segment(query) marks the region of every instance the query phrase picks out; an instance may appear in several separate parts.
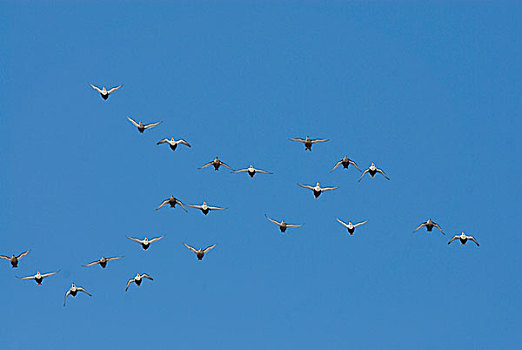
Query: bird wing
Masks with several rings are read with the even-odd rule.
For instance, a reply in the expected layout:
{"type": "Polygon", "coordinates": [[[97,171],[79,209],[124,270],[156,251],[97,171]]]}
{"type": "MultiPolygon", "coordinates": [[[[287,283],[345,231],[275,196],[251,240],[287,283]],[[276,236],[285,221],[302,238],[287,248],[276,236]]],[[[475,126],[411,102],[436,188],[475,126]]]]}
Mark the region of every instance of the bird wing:
{"type": "Polygon", "coordinates": [[[129,279],[126,285],[125,291],[127,291],[130,285],[130,284],[134,282],[134,278],[130,279],[129,279]]]}
{"type": "Polygon", "coordinates": [[[445,234],[443,230],[442,230],[439,224],[435,223],[433,223],[433,226],[437,228],[444,236],[445,234]]]}
{"type": "Polygon", "coordinates": [[[202,206],[201,205],[187,204],[187,206],[193,208],[198,209],[202,209],[202,206]]]}
{"type": "Polygon", "coordinates": [[[108,94],[110,94],[116,91],[122,87],[124,85],[121,85],[114,87],[108,91],[108,94]]]}
{"type": "Polygon", "coordinates": [[[70,294],[70,288],[66,293],[64,299],[64,306],[65,306],[67,298],[70,294]]]}
{"type": "Polygon", "coordinates": [[[348,228],[348,224],[347,224],[341,220],[337,218],[336,220],[345,227],[348,228]]]}
{"type": "Polygon", "coordinates": [[[192,146],[188,143],[188,142],[183,139],[181,139],[177,141],[178,144],[182,144],[187,146],[190,147],[192,146]]]}
{"type": "Polygon", "coordinates": [[[234,173],[247,172],[248,172],[248,168],[244,168],[246,169],[235,170],[234,173]]]}
{"type": "Polygon", "coordinates": [[[3,255],[0,255],[0,257],[1,259],[10,260],[11,258],[7,256],[3,255]]]}
{"type": "Polygon", "coordinates": [[[128,117],[128,119],[134,126],[139,127],[139,123],[138,123],[134,120],[128,116],[127,119],[128,117]]]}
{"type": "Polygon", "coordinates": [[[192,251],[192,252],[197,253],[198,250],[197,250],[193,247],[185,243],[184,242],[184,246],[192,251]]]}
{"type": "Polygon", "coordinates": [[[333,186],[335,187],[329,187],[321,188],[321,190],[322,192],[334,190],[340,188],[337,186],[333,186]]]}
{"type": "Polygon", "coordinates": [[[95,260],[97,261],[94,261],[85,265],[81,265],[84,267],[88,267],[93,266],[99,264],[99,260],[95,260]]]}
{"type": "Polygon", "coordinates": [[[380,169],[377,169],[377,172],[381,173],[387,180],[390,180],[390,178],[386,175],[384,171],[380,169]]]}
{"type": "Polygon", "coordinates": [[[176,199],[176,203],[180,205],[184,210],[186,213],[187,211],[187,210],[184,205],[180,200],[176,199]]]}
{"type": "Polygon", "coordinates": [[[479,245],[479,244],[473,236],[467,236],[469,240],[473,241],[478,247],[479,245]]]}
{"type": "Polygon", "coordinates": [[[287,224],[287,226],[286,224],[287,228],[297,228],[303,226],[302,224],[287,224]]]}
{"type": "Polygon", "coordinates": [[[273,173],[264,170],[256,169],[254,170],[258,173],[271,174],[273,173]]]}
{"type": "Polygon", "coordinates": [[[90,84],[89,84],[91,87],[100,93],[102,93],[102,90],[95,86],[96,85],[90,84]]]}
{"type": "Polygon", "coordinates": [[[117,257],[111,257],[105,259],[108,261],[117,260],[123,258],[123,256],[115,256],[117,257]]]}
{"type": "Polygon", "coordinates": [[[29,276],[23,277],[19,277],[20,279],[25,280],[31,280],[35,279],[35,276],[33,275],[29,276]]]}
{"type": "Polygon", "coordinates": [[[216,244],[212,244],[214,245],[209,246],[202,251],[205,253],[206,253],[212,249],[216,246],[216,244]]]}
{"type": "Polygon", "coordinates": [[[290,141],[292,141],[304,143],[306,142],[306,140],[301,138],[289,138],[290,141]]]}
{"type": "Polygon", "coordinates": [[[208,206],[208,209],[211,210],[225,210],[226,208],[219,207],[213,206],[208,206]]]}
{"type": "Polygon", "coordinates": [[[145,273],[144,272],[141,276],[142,278],[146,278],[150,280],[153,280],[153,278],[149,275],[145,273]]]}
{"type": "Polygon", "coordinates": [[[458,235],[455,235],[453,238],[452,237],[448,243],[449,244],[461,236],[458,235]]]}
{"type": "Polygon", "coordinates": [[[342,161],[338,161],[335,165],[330,172],[333,172],[338,166],[342,164],[342,161]]]}
{"type": "Polygon", "coordinates": [[[234,171],[234,169],[224,162],[223,161],[219,161],[221,162],[221,165],[225,166],[227,168],[232,171],[234,171]]]}
{"type": "Polygon", "coordinates": [[[279,226],[281,226],[281,223],[277,221],[272,219],[265,214],[265,217],[271,222],[279,226]]]}
{"type": "Polygon", "coordinates": [[[161,236],[154,238],[148,241],[151,243],[153,243],[162,239],[163,237],[164,239],[164,236],[161,236]]]}
{"type": "Polygon", "coordinates": [[[354,227],[358,227],[368,222],[368,220],[365,220],[365,221],[355,224],[354,227]]]}
{"type": "Polygon", "coordinates": [[[58,271],[54,272],[48,273],[41,275],[43,279],[44,278],[45,278],[56,274],[60,271],[58,271]]]}
{"type": "Polygon", "coordinates": [[[349,163],[356,167],[360,172],[362,171],[358,166],[355,161],[349,159],[349,163]]]}
{"type": "Polygon", "coordinates": [[[424,226],[426,226],[426,222],[421,223],[413,232],[414,232],[414,233],[418,231],[418,230],[424,226]]]}
{"type": "Polygon", "coordinates": [[[138,243],[142,244],[143,242],[143,241],[136,238],[127,236],[127,238],[138,243]]]}
{"type": "Polygon", "coordinates": [[[300,185],[300,187],[312,190],[314,190],[314,187],[313,187],[309,185],[298,184],[299,187],[300,185]]]}
{"type": "Polygon", "coordinates": [[[309,141],[313,144],[318,143],[325,142],[329,141],[329,139],[312,139],[309,141]]]}
{"type": "Polygon", "coordinates": [[[157,142],[157,145],[165,143],[168,143],[169,141],[169,139],[165,138],[157,142]]]}
{"type": "Polygon", "coordinates": [[[17,256],[17,259],[20,259],[28,254],[29,254],[30,250],[28,250],[24,252],[17,256]]]}
{"type": "Polygon", "coordinates": [[[169,199],[167,199],[163,201],[155,210],[157,210],[161,208],[168,203],[169,203],[169,199]]]}
{"type": "Polygon", "coordinates": [[[91,296],[93,295],[91,294],[83,288],[81,287],[77,287],[77,290],[83,292],[88,295],[91,296]]]}
{"type": "Polygon", "coordinates": [[[214,163],[214,160],[213,160],[209,162],[198,168],[198,169],[202,169],[207,167],[214,163]]]}
{"type": "Polygon", "coordinates": [[[367,169],[365,170],[364,170],[360,178],[359,178],[358,182],[360,182],[364,176],[369,170],[367,169]]]}
{"type": "Polygon", "coordinates": [[[160,122],[151,123],[144,125],[145,130],[146,129],[149,129],[154,127],[162,123],[162,121],[158,121],[160,122]]]}

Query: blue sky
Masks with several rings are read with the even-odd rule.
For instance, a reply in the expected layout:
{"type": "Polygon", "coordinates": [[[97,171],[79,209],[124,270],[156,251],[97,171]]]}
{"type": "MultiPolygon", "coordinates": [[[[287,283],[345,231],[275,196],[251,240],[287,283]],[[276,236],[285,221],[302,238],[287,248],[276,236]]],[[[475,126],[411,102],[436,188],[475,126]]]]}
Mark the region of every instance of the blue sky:
{"type": "Polygon", "coordinates": [[[513,349],[522,342],[521,292],[520,179],[521,82],[520,2],[407,3],[296,3],[135,2],[130,5],[84,2],[80,4],[1,2],[1,65],[0,191],[1,255],[33,249],[15,270],[5,260],[0,266],[3,323],[0,332],[3,349],[124,348],[191,349],[321,349],[513,349]],[[363,168],[373,161],[390,175],[391,182],[377,176],[358,183],[356,169],[329,171],[346,153],[363,168]],[[229,209],[204,216],[197,210],[153,209],[172,193],[186,203],[208,202],[229,209]],[[198,167],[217,156],[237,169],[252,164],[275,174],[248,176],[198,167]],[[14,278],[37,271],[62,270],[41,286],[14,278]],[[317,182],[341,187],[314,200],[312,193],[295,184],[317,182]],[[287,138],[308,136],[332,139],[309,152],[287,138]],[[167,237],[146,251],[124,237],[162,235],[167,237]],[[73,281],[89,290],[94,296],[79,295],[63,307],[63,295],[73,281]],[[305,225],[281,235],[263,215],[305,225]],[[412,230],[429,216],[441,224],[447,235],[412,230]],[[446,243],[452,235],[463,231],[476,237],[481,247],[446,243]],[[180,147],[174,153],[156,141],[171,136],[188,140],[193,148],[180,147]],[[88,84],[125,86],[104,102],[88,84]],[[125,255],[106,269],[80,267],[102,256],[125,255]],[[150,122],[162,120],[163,124],[140,135],[125,117],[150,122]],[[139,271],[156,278],[124,293],[125,283],[139,271]],[[334,218],[369,222],[350,237],[334,218]],[[181,243],[197,246],[218,245],[200,262],[181,243]]]}

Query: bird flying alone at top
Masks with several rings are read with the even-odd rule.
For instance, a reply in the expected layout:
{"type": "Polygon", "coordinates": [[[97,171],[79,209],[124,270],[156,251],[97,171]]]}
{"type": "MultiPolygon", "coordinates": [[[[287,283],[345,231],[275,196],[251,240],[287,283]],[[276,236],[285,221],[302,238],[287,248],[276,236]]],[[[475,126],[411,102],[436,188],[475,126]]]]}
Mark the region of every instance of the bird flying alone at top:
{"type": "Polygon", "coordinates": [[[9,257],[5,255],[0,255],[0,258],[3,259],[10,261],[12,268],[16,268],[20,259],[28,254],[29,254],[30,250],[28,250],[16,256],[14,254],[10,257],[9,257]]]}
{"type": "Polygon", "coordinates": [[[332,187],[323,187],[325,188],[320,187],[320,186],[319,182],[317,182],[315,187],[313,186],[308,185],[298,184],[300,187],[312,190],[316,199],[324,192],[334,190],[339,188],[338,186],[332,187]]]}
{"type": "Polygon", "coordinates": [[[391,180],[390,179],[384,172],[384,171],[376,167],[374,163],[372,162],[369,168],[366,169],[362,174],[358,181],[360,182],[366,173],[369,173],[371,177],[373,177],[377,174],[375,173],[379,173],[384,176],[387,180],[391,180]]]}
{"type": "Polygon", "coordinates": [[[92,296],[90,293],[83,288],[81,287],[77,287],[74,282],[72,285],[66,293],[65,295],[64,302],[64,307],[66,304],[67,298],[70,294],[71,295],[74,297],[76,296],[78,292],[82,292],[90,296],[92,296]]]}
{"type": "Polygon", "coordinates": [[[52,276],[58,273],[59,271],[43,274],[40,273],[40,271],[36,271],[38,272],[34,275],[29,276],[25,277],[21,277],[20,279],[25,280],[33,280],[38,284],[36,285],[41,285],[43,281],[44,278],[52,276]]]}
{"type": "Polygon", "coordinates": [[[199,209],[201,210],[204,215],[206,215],[212,210],[225,210],[226,208],[219,207],[213,206],[208,206],[206,202],[204,201],[202,205],[187,204],[187,206],[192,208],[199,209]]]}
{"type": "Polygon", "coordinates": [[[105,268],[107,266],[107,262],[120,259],[124,257],[122,256],[117,256],[115,257],[111,257],[107,258],[103,257],[98,260],[92,262],[85,265],[81,265],[84,267],[88,267],[93,266],[98,264],[103,268],[105,268]]]}
{"type": "Polygon", "coordinates": [[[426,227],[427,231],[430,232],[431,232],[434,227],[438,229],[441,233],[445,235],[439,224],[436,223],[430,219],[428,219],[428,220],[422,223],[413,231],[414,233],[418,231],[420,228],[425,227],[426,227]]]}
{"type": "Polygon", "coordinates": [[[172,137],[170,140],[167,138],[165,138],[157,142],[157,146],[158,145],[165,143],[168,143],[172,151],[175,151],[178,145],[180,144],[185,145],[189,147],[191,147],[191,145],[186,141],[182,139],[178,140],[176,140],[172,137]]]}
{"type": "Polygon", "coordinates": [[[142,240],[141,240],[137,238],[127,236],[127,238],[140,244],[144,250],[147,250],[151,244],[155,242],[160,240],[161,239],[165,237],[163,236],[157,237],[150,240],[146,237],[142,240]]]}
{"type": "Polygon", "coordinates": [[[152,277],[145,273],[141,274],[141,276],[138,272],[137,275],[134,277],[128,280],[125,290],[126,291],[127,291],[131,283],[135,283],[138,286],[140,286],[143,278],[144,278],[148,279],[152,281],[153,279],[152,277]]]}
{"type": "Polygon", "coordinates": [[[265,217],[271,222],[279,226],[280,231],[284,233],[285,232],[287,228],[297,228],[302,226],[302,224],[289,224],[282,220],[280,222],[272,219],[265,214],[265,217]]]}
{"type": "Polygon", "coordinates": [[[272,174],[272,173],[267,171],[254,168],[252,164],[247,168],[233,171],[236,173],[246,172],[252,179],[256,173],[268,174],[272,174]]]}
{"type": "Polygon", "coordinates": [[[184,242],[184,246],[189,249],[197,255],[198,260],[202,260],[205,254],[216,246],[216,244],[211,245],[204,249],[200,248],[201,249],[196,249],[193,247],[185,243],[184,242]]]}
{"type": "Polygon", "coordinates": [[[175,204],[179,204],[185,212],[187,212],[187,211],[183,203],[178,199],[173,196],[171,196],[171,197],[163,201],[155,210],[157,210],[168,204],[169,204],[171,208],[175,208],[175,204]]]}
{"type": "Polygon", "coordinates": [[[144,124],[140,121],[141,122],[136,122],[136,121],[129,117],[127,117],[130,122],[135,126],[136,126],[139,132],[142,133],[146,130],[154,127],[162,123],[162,121],[156,122],[154,123],[144,124]]]}
{"type": "Polygon", "coordinates": [[[217,155],[216,158],[213,160],[205,164],[199,168],[197,169],[202,169],[207,167],[211,165],[214,167],[215,171],[217,171],[221,165],[227,168],[232,171],[234,171],[234,169],[232,168],[224,162],[218,159],[217,155]]]}
{"type": "Polygon", "coordinates": [[[330,140],[328,139],[310,139],[307,135],[305,139],[301,138],[289,138],[290,141],[293,141],[303,143],[305,146],[305,150],[312,150],[312,145],[318,143],[326,142],[330,140]]]}
{"type": "Polygon", "coordinates": [[[352,224],[351,220],[350,222],[349,220],[348,224],[344,222],[339,219],[336,219],[337,221],[347,229],[350,235],[354,235],[353,234],[356,228],[368,222],[368,220],[356,224],[352,224]]]}
{"type": "Polygon", "coordinates": [[[342,165],[345,169],[349,167],[349,165],[353,165],[358,170],[361,172],[361,170],[355,162],[347,157],[346,155],[344,158],[338,161],[330,172],[333,172],[338,166],[342,165]]]}
{"type": "Polygon", "coordinates": [[[468,236],[463,231],[460,235],[456,235],[452,238],[450,240],[447,244],[451,244],[454,240],[459,239],[461,244],[461,245],[465,245],[469,239],[470,240],[473,241],[478,247],[479,245],[479,244],[473,236],[468,236]]]}
{"type": "Polygon", "coordinates": [[[95,90],[99,92],[101,96],[104,100],[107,100],[110,94],[116,91],[122,87],[124,85],[121,85],[114,87],[109,90],[106,90],[105,86],[101,87],[103,88],[101,89],[96,86],[92,84],[89,85],[95,90]]]}

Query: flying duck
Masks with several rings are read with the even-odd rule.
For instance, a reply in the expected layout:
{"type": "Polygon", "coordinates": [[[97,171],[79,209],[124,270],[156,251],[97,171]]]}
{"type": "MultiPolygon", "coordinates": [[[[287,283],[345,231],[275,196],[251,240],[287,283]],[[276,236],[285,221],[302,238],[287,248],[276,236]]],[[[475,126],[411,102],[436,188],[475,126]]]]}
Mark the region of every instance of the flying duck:
{"type": "Polygon", "coordinates": [[[105,86],[101,89],[92,84],[89,85],[95,90],[99,92],[101,96],[104,100],[107,100],[110,94],[116,91],[122,87],[123,85],[116,86],[109,90],[106,90],[105,86]]]}
{"type": "Polygon", "coordinates": [[[134,277],[128,280],[125,290],[126,291],[127,291],[131,283],[135,283],[138,286],[140,286],[143,278],[146,278],[152,281],[153,279],[152,277],[145,273],[141,274],[141,276],[138,272],[137,275],[134,277]]]}
{"type": "Polygon", "coordinates": [[[216,246],[216,244],[214,244],[204,249],[201,248],[198,250],[191,246],[185,243],[184,242],[185,247],[189,249],[197,255],[198,260],[202,260],[205,254],[216,246]]]}
{"type": "Polygon", "coordinates": [[[185,207],[181,201],[173,196],[171,196],[171,197],[163,201],[155,210],[157,210],[161,208],[167,204],[169,204],[171,208],[175,208],[175,205],[178,204],[182,207],[183,210],[187,211],[185,207]]]}
{"type": "Polygon", "coordinates": [[[149,248],[150,244],[160,240],[161,239],[165,237],[163,236],[157,237],[150,240],[146,237],[142,240],[135,238],[127,236],[127,238],[131,240],[141,244],[143,249],[146,250],[149,248]]]}
{"type": "Polygon", "coordinates": [[[345,227],[348,231],[350,235],[354,235],[353,234],[356,228],[368,222],[368,220],[356,224],[352,224],[352,223],[350,220],[347,225],[346,223],[337,218],[337,221],[345,227]]]}
{"type": "Polygon", "coordinates": [[[81,287],[77,287],[73,281],[72,285],[66,293],[65,295],[64,302],[64,306],[65,306],[67,299],[68,296],[71,295],[74,297],[76,296],[78,292],[82,292],[90,296],[92,296],[90,293],[83,288],[81,287]]]}
{"type": "Polygon", "coordinates": [[[81,265],[84,267],[88,267],[93,266],[98,264],[103,268],[105,268],[107,266],[107,262],[114,260],[117,260],[123,258],[123,256],[118,256],[114,257],[110,257],[108,258],[102,257],[98,260],[92,262],[85,265],[81,265]]]}
{"type": "Polygon", "coordinates": [[[203,212],[204,215],[206,215],[212,210],[225,210],[226,208],[212,206],[208,206],[206,202],[204,201],[202,205],[199,205],[187,204],[187,206],[192,208],[199,209],[203,212]]]}
{"type": "Polygon", "coordinates": [[[175,151],[179,143],[190,147],[192,146],[186,141],[182,139],[178,140],[176,140],[172,137],[170,140],[167,138],[165,138],[157,142],[157,146],[158,145],[165,143],[168,143],[172,151],[175,151]]]}
{"type": "Polygon", "coordinates": [[[434,227],[438,229],[439,229],[440,232],[445,235],[445,234],[439,225],[433,221],[432,222],[431,218],[426,221],[422,223],[413,231],[414,233],[418,231],[420,228],[425,227],[426,227],[427,231],[430,232],[431,232],[434,227]]]}
{"type": "Polygon", "coordinates": [[[326,142],[330,140],[328,139],[310,139],[307,135],[305,139],[301,138],[289,138],[290,141],[293,141],[303,143],[305,146],[305,150],[309,150],[312,151],[312,145],[316,143],[326,142]]]}
{"type": "Polygon", "coordinates": [[[339,188],[338,186],[332,187],[323,187],[325,188],[320,187],[320,186],[319,182],[317,182],[315,187],[309,185],[297,184],[301,187],[312,190],[314,194],[314,197],[317,199],[323,191],[324,192],[334,190],[339,188]]]}
{"type": "Polygon", "coordinates": [[[456,235],[452,238],[450,240],[448,243],[449,244],[453,242],[454,240],[459,239],[461,244],[461,245],[465,245],[469,239],[470,240],[473,241],[478,247],[479,245],[479,244],[473,236],[467,236],[463,231],[460,235],[456,235]]]}
{"type": "Polygon", "coordinates": [[[218,159],[217,155],[216,158],[213,160],[205,164],[199,168],[197,169],[202,169],[207,167],[211,165],[212,164],[214,168],[216,172],[222,164],[224,166],[227,168],[232,171],[234,171],[234,169],[232,168],[224,162],[218,159]]]}
{"type": "Polygon", "coordinates": [[[135,126],[137,127],[139,132],[142,133],[146,130],[154,127],[162,123],[162,121],[156,122],[154,123],[144,124],[140,121],[139,123],[129,117],[127,117],[130,122],[135,126]]]}
{"type": "Polygon", "coordinates": [[[250,177],[253,178],[256,173],[271,174],[273,173],[266,171],[254,168],[252,164],[247,168],[233,171],[236,173],[247,172],[250,177]]]}
{"type": "Polygon", "coordinates": [[[282,220],[279,222],[275,220],[272,219],[265,214],[265,217],[271,222],[279,226],[280,231],[284,233],[285,232],[287,228],[297,228],[302,226],[302,224],[289,224],[282,220]]]}
{"type": "Polygon", "coordinates": [[[353,165],[356,168],[361,172],[361,170],[355,162],[347,157],[346,155],[344,158],[338,161],[330,172],[333,172],[338,166],[342,165],[345,169],[349,167],[349,165],[353,165]]]}
{"type": "Polygon", "coordinates": [[[358,181],[360,182],[366,173],[369,173],[371,177],[373,177],[378,173],[382,174],[387,180],[391,180],[390,179],[384,172],[384,171],[376,167],[374,163],[372,162],[369,168],[366,169],[362,174],[358,181]]]}
{"type": "Polygon", "coordinates": [[[43,281],[44,278],[57,274],[59,271],[43,274],[40,273],[40,271],[36,271],[38,272],[34,275],[29,276],[25,277],[21,277],[20,279],[25,280],[36,280],[34,281],[38,284],[36,285],[41,285],[43,281]]]}
{"type": "Polygon", "coordinates": [[[30,250],[28,250],[16,256],[14,254],[10,257],[4,255],[0,255],[0,258],[7,260],[9,260],[12,266],[12,268],[16,268],[20,259],[28,254],[29,254],[30,250]]]}

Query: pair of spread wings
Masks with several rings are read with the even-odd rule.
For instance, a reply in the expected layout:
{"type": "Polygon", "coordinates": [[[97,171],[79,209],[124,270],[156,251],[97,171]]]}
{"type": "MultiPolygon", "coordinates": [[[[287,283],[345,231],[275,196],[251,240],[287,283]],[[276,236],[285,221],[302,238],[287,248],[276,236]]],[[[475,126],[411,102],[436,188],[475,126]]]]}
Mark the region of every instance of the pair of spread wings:
{"type": "MultiPolygon", "coordinates": [[[[142,244],[146,241],[136,238],[127,236],[127,238],[138,243],[142,244]]],[[[159,236],[161,237],[157,237],[150,240],[148,240],[149,245],[150,244],[160,240],[161,239],[165,237],[163,236],[159,236]]]]}
{"type": "MultiPolygon", "coordinates": [[[[110,94],[121,88],[124,85],[120,85],[115,87],[113,87],[112,89],[105,91],[108,93],[106,94],[110,94]]],[[[101,94],[103,93],[101,89],[92,84],[90,84],[90,86],[101,94]]]]}
{"type": "MultiPolygon", "coordinates": [[[[27,251],[26,251],[22,253],[17,256],[16,255],[16,259],[20,259],[30,253],[30,250],[29,250],[27,251]]],[[[7,260],[11,260],[11,257],[9,257],[4,255],[0,255],[0,258],[7,260]]]]}
{"type": "Polygon", "coordinates": [[[317,143],[326,142],[330,140],[328,139],[308,139],[308,140],[301,138],[289,138],[290,141],[292,141],[304,143],[309,143],[313,144],[317,143]]]}
{"type": "MultiPolygon", "coordinates": [[[[383,170],[376,168],[376,170],[375,171],[381,174],[388,180],[390,180],[390,178],[385,174],[383,170]]],[[[369,168],[365,170],[362,174],[358,181],[360,182],[364,176],[365,174],[369,172],[369,168]]]]}
{"type": "MultiPolygon", "coordinates": [[[[431,224],[432,226],[438,228],[441,233],[445,235],[444,231],[441,229],[440,225],[432,221],[431,224]]],[[[423,222],[413,231],[414,233],[418,231],[419,229],[428,225],[428,222],[423,222]]]]}
{"type": "MultiPolygon", "coordinates": [[[[467,239],[473,241],[478,247],[479,245],[479,244],[473,236],[466,236],[467,239]]],[[[461,236],[460,235],[456,235],[447,243],[449,244],[455,240],[458,239],[460,239],[461,236]]]]}
{"type": "MultiPolygon", "coordinates": [[[[149,129],[154,127],[162,123],[162,121],[158,122],[152,123],[142,125],[143,129],[149,129]]],[[[133,118],[127,117],[130,122],[135,126],[138,128],[140,127],[139,123],[132,119],[133,118]]]]}
{"type": "MultiPolygon", "coordinates": [[[[167,204],[170,204],[171,200],[171,198],[165,200],[155,209],[157,210],[161,208],[167,204]]],[[[184,205],[180,200],[174,198],[175,204],[179,204],[185,211],[187,211],[184,205]]]]}
{"type": "MultiPolygon", "coordinates": [[[[213,160],[205,164],[199,168],[197,169],[202,169],[208,167],[208,166],[216,164],[216,160],[213,160]]],[[[222,165],[224,166],[230,170],[233,171],[235,170],[232,168],[224,162],[220,160],[217,161],[220,167],[222,165]]]]}
{"type": "MultiPolygon", "coordinates": [[[[129,279],[126,286],[125,291],[127,291],[131,283],[135,282],[135,278],[130,278],[132,279],[129,279]]],[[[144,273],[139,276],[142,278],[146,278],[150,280],[153,280],[153,278],[147,274],[145,273],[144,273]]]]}
{"type": "MultiPolygon", "coordinates": [[[[366,220],[364,221],[356,224],[352,224],[353,228],[356,228],[368,222],[368,220],[366,220]]],[[[347,224],[341,220],[339,219],[336,220],[345,227],[350,229],[349,224],[347,224]]]]}
{"type": "Polygon", "coordinates": [[[169,143],[170,145],[177,144],[181,144],[185,145],[189,147],[191,147],[191,145],[186,141],[184,139],[176,140],[173,141],[168,139],[169,138],[165,138],[157,142],[157,145],[165,143],[169,143]]]}
{"type": "MultiPolygon", "coordinates": [[[[284,224],[281,222],[279,222],[265,215],[266,218],[271,222],[279,226],[281,226],[284,224]]],[[[288,228],[297,228],[303,226],[302,224],[286,224],[284,225],[288,228]]]]}
{"type": "MultiPolygon", "coordinates": [[[[191,246],[185,243],[184,242],[184,246],[189,249],[193,252],[197,254],[199,250],[198,250],[191,246]]],[[[212,244],[214,245],[209,246],[203,250],[204,255],[205,254],[216,246],[216,244],[212,244]]]]}
{"type": "MultiPolygon", "coordinates": [[[[101,259],[100,259],[87,264],[85,265],[81,265],[84,267],[88,267],[96,265],[100,263],[101,263],[101,259]]],[[[120,259],[123,257],[121,256],[116,256],[118,257],[113,257],[105,258],[105,260],[106,262],[114,260],[120,259]]]]}
{"type": "MultiPolygon", "coordinates": [[[[79,291],[84,293],[90,296],[92,296],[92,294],[91,294],[83,288],[81,287],[76,287],[76,291],[79,291]]],[[[70,289],[66,292],[64,300],[64,306],[65,306],[67,298],[71,293],[71,289],[70,289]]]]}
{"type": "MultiPolygon", "coordinates": [[[[355,166],[360,172],[362,171],[354,161],[350,159],[348,159],[347,162],[351,165],[355,166]]],[[[342,164],[343,164],[344,160],[339,160],[341,161],[338,161],[330,172],[333,172],[336,168],[342,164]]]]}
{"type": "MultiPolygon", "coordinates": [[[[320,188],[320,192],[323,192],[338,189],[339,187],[337,186],[333,186],[335,187],[328,187],[320,188]]],[[[299,184],[297,184],[301,187],[315,191],[315,187],[314,186],[299,184]]]]}
{"type": "MultiPolygon", "coordinates": [[[[56,274],[60,271],[55,271],[57,272],[46,273],[48,274],[42,274],[40,275],[42,279],[56,274]]],[[[36,275],[32,275],[30,276],[22,277],[19,279],[26,280],[32,280],[36,278],[36,275]]]]}

